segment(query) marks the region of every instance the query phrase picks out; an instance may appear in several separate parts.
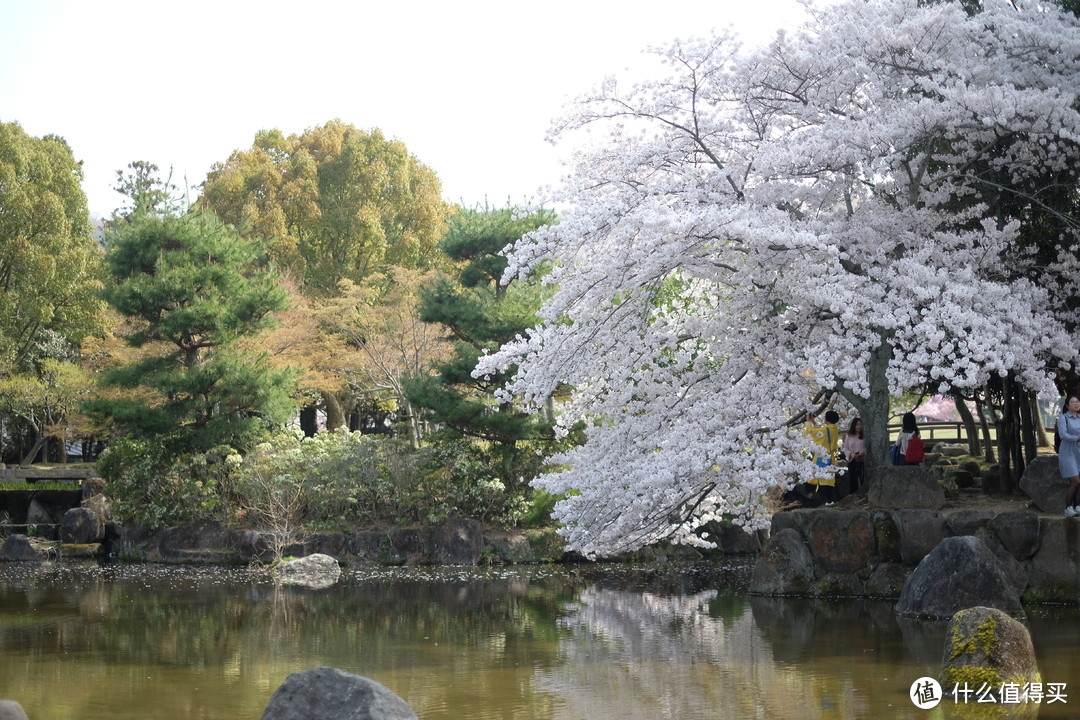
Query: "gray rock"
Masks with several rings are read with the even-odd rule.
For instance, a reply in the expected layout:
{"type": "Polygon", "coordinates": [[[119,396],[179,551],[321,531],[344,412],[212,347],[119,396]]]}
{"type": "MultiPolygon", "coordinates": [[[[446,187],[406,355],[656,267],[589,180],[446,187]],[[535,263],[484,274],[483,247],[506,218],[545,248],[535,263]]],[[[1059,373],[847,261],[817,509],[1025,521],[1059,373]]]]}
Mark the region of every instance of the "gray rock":
{"type": "Polygon", "coordinates": [[[510,564],[530,564],[556,562],[561,559],[565,552],[565,540],[552,529],[496,532],[485,537],[495,555],[503,562],[510,564]]]}
{"type": "Polygon", "coordinates": [[[317,553],[305,557],[283,562],[275,567],[275,574],[284,584],[300,585],[317,589],[321,589],[332,586],[337,582],[341,574],[340,566],[336,559],[327,555],[317,553]]]}
{"type": "Polygon", "coordinates": [[[892,512],[880,511],[873,511],[872,515],[879,562],[902,563],[900,534],[892,512]]]}
{"type": "Polygon", "coordinates": [[[436,528],[433,537],[436,563],[447,565],[477,565],[482,555],[484,544],[481,524],[476,520],[452,517],[436,528]]]}
{"type": "Polygon", "coordinates": [[[433,531],[429,528],[395,528],[389,531],[390,548],[389,555],[384,555],[383,564],[398,565],[402,564],[413,565],[424,565],[438,562],[433,556],[433,531]]]}
{"type": "Polygon", "coordinates": [[[1015,587],[1022,593],[1029,583],[1029,575],[1024,565],[1011,554],[997,537],[984,530],[976,535],[983,540],[986,545],[1002,564],[1006,573],[1012,580],[1015,587]]]}
{"type": "Polygon", "coordinates": [[[822,574],[831,573],[857,573],[869,569],[876,545],[873,526],[868,514],[863,511],[837,511],[826,509],[814,512],[804,531],[806,544],[822,574]]]}
{"type": "Polygon", "coordinates": [[[347,537],[344,549],[344,557],[348,563],[372,563],[398,565],[404,564],[405,560],[404,556],[398,557],[393,549],[389,536],[386,532],[376,531],[360,531],[351,534],[347,537]],[[396,562],[389,562],[392,560],[399,560],[396,562]]]}
{"type": "Polygon", "coordinates": [[[969,446],[965,443],[949,443],[939,442],[934,447],[932,451],[946,457],[957,457],[969,454],[969,446]]]}
{"type": "Polygon", "coordinates": [[[747,531],[744,527],[729,523],[723,523],[718,529],[718,533],[714,540],[725,555],[755,555],[759,553],[764,544],[764,533],[747,531]]]}
{"type": "MultiPolygon", "coordinates": [[[[941,677],[943,686],[949,688],[966,683],[970,687],[984,683],[997,689],[1004,683],[1015,683],[1020,687],[1032,683],[1042,683],[1030,634],[1024,625],[999,609],[977,606],[958,611],[949,622],[943,656],[941,677]]],[[[1032,717],[1038,716],[1038,704],[1030,703],[1035,711],[1032,717]]]]}
{"type": "Polygon", "coordinates": [[[1020,481],[1020,489],[1027,494],[1041,511],[1060,515],[1064,512],[1067,484],[1060,474],[1057,455],[1040,455],[1033,460],[1026,467],[1020,481]]]}
{"type": "Polygon", "coordinates": [[[795,529],[787,528],[772,537],[763,549],[754,566],[750,586],[750,593],[769,595],[796,595],[805,594],[811,591],[814,578],[813,558],[802,537],[795,529]]]}
{"type": "Polygon", "coordinates": [[[29,538],[25,535],[21,534],[12,534],[5,539],[2,550],[3,554],[8,560],[17,561],[24,561],[39,562],[47,559],[47,554],[32,545],[29,538]]]}
{"type": "Polygon", "coordinates": [[[844,597],[861,597],[865,595],[865,584],[853,573],[830,573],[822,575],[818,575],[813,585],[812,594],[816,597],[827,597],[831,598],[844,597]]]}
{"type": "Polygon", "coordinates": [[[965,470],[958,470],[951,475],[958,489],[969,489],[975,487],[975,476],[965,470]]]}
{"type": "Polygon", "coordinates": [[[26,524],[31,525],[53,524],[55,522],[45,505],[35,498],[30,502],[27,513],[27,519],[26,524]]]}
{"type": "Polygon", "coordinates": [[[235,553],[237,544],[231,532],[218,522],[207,520],[200,520],[165,529],[158,537],[158,550],[163,561],[186,562],[204,555],[216,553],[235,553]],[[209,553],[200,553],[192,551],[209,551],[209,553]]]}
{"type": "Polygon", "coordinates": [[[67,544],[77,544],[81,545],[100,542],[104,536],[104,518],[92,510],[86,507],[68,509],[62,517],[59,530],[61,542],[67,544]]]}
{"type": "Polygon", "coordinates": [[[943,490],[938,482],[921,466],[885,466],[878,469],[877,474],[869,489],[867,498],[870,508],[896,509],[905,508],[939,510],[944,506],[946,498],[943,490]]]}
{"type": "Polygon", "coordinates": [[[93,497],[102,496],[108,483],[104,479],[97,477],[90,477],[84,479],[81,486],[81,498],[84,502],[93,497]]]}
{"type": "Polygon", "coordinates": [[[1020,561],[1025,561],[1031,558],[1038,549],[1040,540],[1040,523],[1038,515],[1028,512],[1019,511],[999,514],[987,525],[987,530],[995,536],[1006,550],[1015,558],[1020,561]]]}
{"type": "Polygon", "coordinates": [[[400,720],[418,720],[417,715],[403,699],[376,681],[332,668],[324,667],[291,674],[273,695],[262,716],[262,720],[400,720]]]}
{"type": "Polygon", "coordinates": [[[950,532],[954,535],[973,535],[988,524],[995,516],[995,512],[991,510],[961,510],[948,515],[946,522],[950,532]]]}
{"type": "Polygon", "coordinates": [[[1061,517],[1047,518],[1043,516],[1040,520],[1040,546],[1027,564],[1028,576],[1027,596],[1037,602],[1075,603],[1080,601],[1076,578],[1080,577],[1080,519],[1061,517]]]}
{"type": "Polygon", "coordinates": [[[996,608],[1013,615],[1020,615],[1024,612],[1020,599],[1020,590],[1002,563],[980,538],[972,536],[945,538],[922,560],[909,577],[896,605],[895,612],[900,616],[942,619],[951,618],[958,610],[979,605],[996,608]]]}
{"type": "Polygon", "coordinates": [[[881,563],[875,567],[865,584],[866,597],[895,599],[899,597],[911,571],[900,564],[894,563],[881,563]]]}
{"type": "Polygon", "coordinates": [[[797,508],[774,513],[771,520],[771,526],[769,536],[773,537],[783,530],[790,528],[795,529],[801,536],[806,527],[816,513],[816,509],[806,508],[797,508]]]}
{"type": "Polygon", "coordinates": [[[928,554],[948,535],[946,520],[940,513],[929,510],[908,510],[897,510],[892,514],[899,533],[901,562],[910,566],[917,565],[928,554]]]}
{"type": "Polygon", "coordinates": [[[11,700],[0,700],[0,720],[28,720],[28,717],[22,707],[18,702],[11,700]]]}

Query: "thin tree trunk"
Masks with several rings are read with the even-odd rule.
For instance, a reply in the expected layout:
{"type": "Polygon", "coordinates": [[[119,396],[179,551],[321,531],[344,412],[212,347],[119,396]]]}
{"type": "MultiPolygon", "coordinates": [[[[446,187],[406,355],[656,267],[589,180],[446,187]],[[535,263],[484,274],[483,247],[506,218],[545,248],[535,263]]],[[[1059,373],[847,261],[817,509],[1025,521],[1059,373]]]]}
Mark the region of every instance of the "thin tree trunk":
{"type": "Polygon", "coordinates": [[[954,395],[954,400],[957,411],[960,416],[964,426],[969,448],[969,454],[976,456],[982,454],[982,449],[977,426],[975,420],[970,411],[964,398],[959,395],[954,395]]]}
{"type": "Polygon", "coordinates": [[[1034,422],[1034,430],[1036,437],[1036,442],[1037,448],[1049,447],[1051,444],[1044,421],[1042,412],[1039,406],[1037,397],[1035,393],[1030,393],[1029,396],[1031,407],[1031,412],[1034,422]]]}
{"type": "Polygon", "coordinates": [[[37,431],[37,438],[34,444],[29,451],[23,458],[20,464],[23,465],[29,465],[33,463],[39,452],[46,442],[48,438],[42,433],[37,431]]]}
{"type": "Polygon", "coordinates": [[[984,460],[989,463],[995,462],[994,444],[990,429],[990,423],[987,418],[986,413],[986,406],[983,401],[976,396],[975,400],[976,404],[976,409],[978,416],[983,438],[983,445],[985,449],[984,460]]]}
{"type": "Polygon", "coordinates": [[[322,395],[326,412],[326,424],[329,431],[335,430],[345,424],[345,418],[339,401],[335,394],[331,392],[323,392],[322,395]]]}
{"type": "MultiPolygon", "coordinates": [[[[1022,388],[1019,393],[1020,427],[1024,459],[1024,468],[1036,458],[1038,450],[1038,446],[1035,417],[1037,413],[1032,413],[1034,396],[1031,392],[1022,388]]],[[[1019,477],[1016,484],[1019,485],[1019,477]]]]}

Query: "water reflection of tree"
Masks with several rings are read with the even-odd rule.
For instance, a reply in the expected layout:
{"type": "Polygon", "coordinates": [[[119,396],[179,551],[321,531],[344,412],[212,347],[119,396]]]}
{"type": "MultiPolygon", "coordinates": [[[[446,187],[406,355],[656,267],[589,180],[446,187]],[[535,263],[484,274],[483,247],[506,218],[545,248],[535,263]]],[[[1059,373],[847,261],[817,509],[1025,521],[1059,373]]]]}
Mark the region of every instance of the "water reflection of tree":
{"type": "MultiPolygon", "coordinates": [[[[0,676],[7,681],[20,677],[29,684],[19,694],[44,717],[60,719],[78,716],[57,705],[43,688],[70,688],[63,702],[80,709],[101,701],[101,682],[79,686],[71,663],[92,663],[117,695],[138,695],[153,707],[176,701],[177,707],[210,675],[231,688],[228,702],[240,704],[243,716],[251,716],[290,672],[325,664],[383,680],[417,708],[454,707],[465,696],[503,695],[529,667],[546,667],[557,661],[558,614],[573,597],[578,580],[562,572],[537,582],[515,574],[416,572],[414,577],[380,574],[364,577],[350,576],[337,587],[322,591],[276,586],[262,575],[218,569],[206,572],[191,568],[146,569],[110,572],[106,578],[78,574],[38,581],[0,582],[0,676]]],[[[222,697],[201,702],[227,702],[222,697]]]]}

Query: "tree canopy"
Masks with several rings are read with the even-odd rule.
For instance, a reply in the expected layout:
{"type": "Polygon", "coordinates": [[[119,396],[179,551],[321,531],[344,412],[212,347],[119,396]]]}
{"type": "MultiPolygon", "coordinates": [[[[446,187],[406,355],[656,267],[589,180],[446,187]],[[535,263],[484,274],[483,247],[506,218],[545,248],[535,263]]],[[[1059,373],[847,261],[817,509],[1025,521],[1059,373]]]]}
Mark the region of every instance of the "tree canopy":
{"type": "Polygon", "coordinates": [[[411,269],[431,267],[450,207],[441,200],[441,186],[435,173],[410,153],[402,142],[386,138],[379,130],[362,131],[337,119],[298,135],[285,136],[279,129],[258,132],[251,149],[234,152],[226,162],[215,164],[209,172],[199,203],[229,223],[244,228],[251,237],[266,238],[270,255],[279,266],[304,282],[308,289],[332,294],[342,278],[358,283],[389,264],[411,269]]]}
{"type": "Polygon", "coordinates": [[[480,360],[476,374],[488,376],[520,364],[506,392],[538,406],[565,382],[574,392],[560,410],[561,426],[588,421],[587,443],[554,459],[567,469],[535,481],[543,489],[571,493],[555,507],[571,546],[589,553],[619,551],[667,538],[696,544],[700,525],[730,515],[752,525],[765,521],[760,498],[771,485],[813,477],[807,440],[784,423],[821,391],[840,393],[864,419],[871,463],[885,461],[889,395],[929,383],[943,389],[981,386],[992,376],[1012,375],[1029,388],[1047,388],[1054,367],[1076,363],[1078,340],[1066,322],[1065,299],[1077,293],[1075,217],[1057,226],[1050,252],[1036,253],[1021,239],[1032,208],[1045,208],[1046,188],[1075,183],[1080,164],[1080,29],[1074,16],[1044,5],[992,2],[970,16],[958,3],[922,6],[917,0],[856,1],[819,11],[804,32],[778,35],[770,45],[744,53],[726,36],[676,44],[658,55],[667,70],[659,79],[628,88],[611,81],[575,104],[556,130],[562,136],[589,129],[606,141],[582,152],[561,196],[560,222],[529,235],[511,251],[508,277],[517,277],[548,261],[558,290],[541,311],[545,324],[480,360]]]}
{"type": "Polygon", "coordinates": [[[0,370],[24,369],[33,347],[44,331],[51,330],[76,346],[86,334],[98,330],[104,305],[97,295],[103,285],[101,253],[93,238],[86,198],[81,186],[82,170],[64,139],[54,136],[32,138],[16,123],[0,123],[0,370]]]}

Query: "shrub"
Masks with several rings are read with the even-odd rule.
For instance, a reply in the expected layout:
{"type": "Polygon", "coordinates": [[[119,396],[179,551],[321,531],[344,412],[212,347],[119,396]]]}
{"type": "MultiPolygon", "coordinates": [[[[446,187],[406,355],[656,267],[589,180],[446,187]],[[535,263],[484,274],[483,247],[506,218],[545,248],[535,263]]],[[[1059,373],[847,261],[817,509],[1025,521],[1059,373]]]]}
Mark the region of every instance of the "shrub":
{"type": "Polygon", "coordinates": [[[229,447],[219,447],[202,454],[189,454],[171,458],[162,445],[145,439],[123,438],[111,444],[98,461],[98,470],[107,481],[106,493],[110,500],[112,511],[121,522],[138,524],[156,528],[179,524],[197,519],[219,519],[224,508],[223,496],[231,486],[239,458],[229,447]]]}

